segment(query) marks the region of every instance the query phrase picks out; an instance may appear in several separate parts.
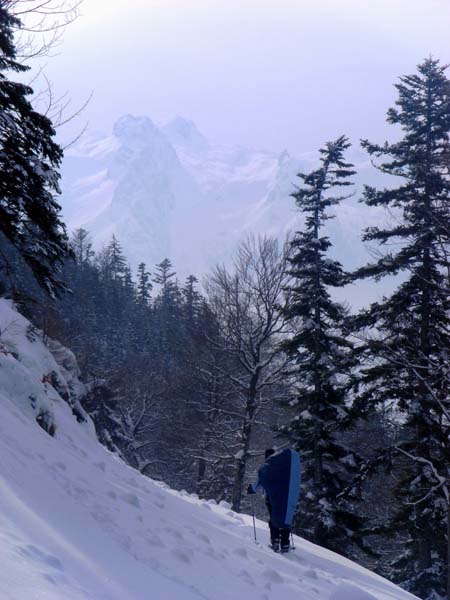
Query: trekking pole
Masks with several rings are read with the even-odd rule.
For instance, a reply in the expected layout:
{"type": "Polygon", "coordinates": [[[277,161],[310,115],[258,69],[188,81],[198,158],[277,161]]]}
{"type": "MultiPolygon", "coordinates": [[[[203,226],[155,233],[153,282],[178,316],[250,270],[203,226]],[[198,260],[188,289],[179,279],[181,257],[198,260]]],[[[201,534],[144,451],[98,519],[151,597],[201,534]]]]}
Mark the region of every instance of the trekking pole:
{"type": "Polygon", "coordinates": [[[292,550],[295,550],[296,548],[294,542],[294,537],[292,531],[291,532],[291,539],[292,545],[291,543],[292,550]]]}
{"type": "Polygon", "coordinates": [[[251,497],[252,515],[253,519],[254,537],[255,543],[257,543],[256,529],[255,518],[255,512],[253,494],[251,497]]]}

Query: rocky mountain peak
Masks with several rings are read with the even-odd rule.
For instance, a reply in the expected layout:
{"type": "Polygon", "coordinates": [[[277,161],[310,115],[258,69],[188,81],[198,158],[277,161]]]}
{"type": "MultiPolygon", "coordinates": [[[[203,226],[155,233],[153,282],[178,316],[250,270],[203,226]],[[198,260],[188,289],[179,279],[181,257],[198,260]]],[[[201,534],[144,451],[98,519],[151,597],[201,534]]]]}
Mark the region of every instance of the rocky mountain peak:
{"type": "Polygon", "coordinates": [[[209,144],[207,140],[192,121],[180,116],[178,116],[161,128],[163,133],[174,146],[192,150],[196,152],[206,152],[209,148],[209,144]]]}

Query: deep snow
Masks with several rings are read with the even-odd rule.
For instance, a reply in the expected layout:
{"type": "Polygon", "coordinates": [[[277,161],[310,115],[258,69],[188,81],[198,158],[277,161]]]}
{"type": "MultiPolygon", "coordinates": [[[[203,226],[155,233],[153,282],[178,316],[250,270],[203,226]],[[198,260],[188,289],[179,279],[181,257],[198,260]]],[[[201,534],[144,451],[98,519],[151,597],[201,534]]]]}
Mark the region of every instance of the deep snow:
{"type": "Polygon", "coordinates": [[[266,546],[268,535],[266,524],[257,521],[257,532],[261,545],[254,545],[252,518],[232,512],[226,504],[218,506],[182,492],[177,492],[140,475],[97,443],[91,422],[77,423],[69,406],[43,376],[53,371],[59,381],[58,390],[67,385],[67,396],[79,396],[84,390],[78,380],[73,355],[57,346],[56,360],[38,336],[27,337],[28,322],[14,310],[8,301],[0,299],[0,565],[0,600],[192,600],[201,598],[215,600],[405,600],[413,597],[382,578],[333,553],[296,538],[297,550],[286,556],[275,555],[266,546]],[[36,424],[35,417],[44,406],[56,424],[56,437],[51,437],[36,424]]]}

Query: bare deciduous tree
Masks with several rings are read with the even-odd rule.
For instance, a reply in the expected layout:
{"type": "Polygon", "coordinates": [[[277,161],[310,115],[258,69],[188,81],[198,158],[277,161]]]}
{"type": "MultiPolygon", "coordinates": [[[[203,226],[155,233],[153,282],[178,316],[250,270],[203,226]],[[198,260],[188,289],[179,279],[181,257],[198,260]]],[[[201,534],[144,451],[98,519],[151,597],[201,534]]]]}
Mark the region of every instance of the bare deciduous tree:
{"type": "Polygon", "coordinates": [[[78,18],[83,0],[3,0],[2,4],[10,13],[17,17],[18,21],[17,25],[18,31],[16,42],[18,57],[25,62],[31,59],[49,56],[59,44],[67,27],[78,18]]]}
{"type": "MultiPolygon", "coordinates": [[[[92,97],[93,91],[86,98],[80,105],[73,107],[69,92],[60,94],[55,91],[55,87],[46,75],[44,66],[40,65],[39,59],[51,57],[58,49],[66,30],[80,15],[80,10],[83,0],[3,0],[2,5],[17,18],[15,42],[17,60],[29,67],[33,66],[31,80],[29,84],[35,91],[32,100],[35,109],[50,119],[55,128],[60,128],[73,121],[84,112],[92,97]]],[[[87,128],[87,123],[80,128],[71,141],[64,145],[64,149],[74,144],[85,132],[87,128]]]]}
{"type": "Polygon", "coordinates": [[[286,281],[286,249],[280,249],[277,241],[269,237],[249,238],[238,249],[231,274],[224,266],[216,267],[205,284],[210,304],[219,324],[220,336],[212,342],[221,344],[222,348],[233,360],[215,366],[234,388],[235,400],[234,417],[239,417],[236,435],[238,451],[234,454],[235,470],[232,497],[233,510],[239,511],[248,460],[251,455],[250,450],[251,435],[258,416],[268,405],[273,398],[273,393],[281,385],[286,358],[280,353],[279,343],[286,331],[287,324],[280,308],[284,299],[284,288],[286,281]]]}

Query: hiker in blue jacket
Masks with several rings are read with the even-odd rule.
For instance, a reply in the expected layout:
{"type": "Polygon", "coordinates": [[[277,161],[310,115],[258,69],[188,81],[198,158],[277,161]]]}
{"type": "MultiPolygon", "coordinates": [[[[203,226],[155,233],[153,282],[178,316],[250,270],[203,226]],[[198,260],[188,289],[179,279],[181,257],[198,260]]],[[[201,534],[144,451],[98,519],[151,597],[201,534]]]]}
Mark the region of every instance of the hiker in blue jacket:
{"type": "Polygon", "coordinates": [[[269,524],[272,548],[276,552],[288,552],[290,548],[290,534],[292,522],[298,499],[300,490],[301,470],[299,453],[291,449],[286,449],[280,452],[276,452],[272,449],[267,449],[265,453],[265,464],[259,469],[256,483],[248,487],[247,494],[255,494],[259,488],[263,488],[266,496],[266,504],[270,515],[269,524]]]}

